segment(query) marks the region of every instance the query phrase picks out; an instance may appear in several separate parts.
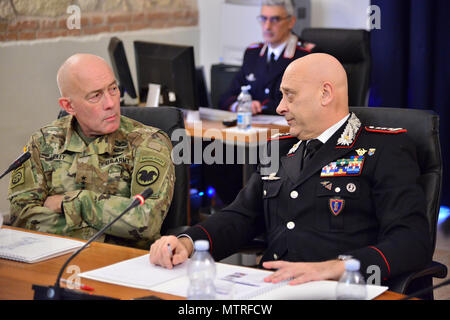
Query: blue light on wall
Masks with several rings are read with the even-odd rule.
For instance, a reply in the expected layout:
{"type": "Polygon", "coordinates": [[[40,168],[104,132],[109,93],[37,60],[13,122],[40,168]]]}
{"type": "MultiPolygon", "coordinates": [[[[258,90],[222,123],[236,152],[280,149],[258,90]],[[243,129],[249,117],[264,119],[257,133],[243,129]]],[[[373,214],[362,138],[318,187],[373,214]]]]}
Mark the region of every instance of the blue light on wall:
{"type": "Polygon", "coordinates": [[[438,219],[438,224],[440,224],[446,220],[450,215],[450,208],[445,206],[441,206],[440,209],[438,219]]]}
{"type": "Polygon", "coordinates": [[[212,197],[214,196],[216,192],[214,188],[210,186],[210,187],[207,188],[207,193],[208,197],[212,197]]]}

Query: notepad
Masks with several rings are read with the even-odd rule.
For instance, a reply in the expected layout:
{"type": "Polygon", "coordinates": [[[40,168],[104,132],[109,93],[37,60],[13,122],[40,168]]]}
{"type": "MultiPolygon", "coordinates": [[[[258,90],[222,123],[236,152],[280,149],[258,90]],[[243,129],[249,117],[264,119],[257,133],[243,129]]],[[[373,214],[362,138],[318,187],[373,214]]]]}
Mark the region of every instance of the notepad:
{"type": "Polygon", "coordinates": [[[84,245],[84,243],[80,241],[48,235],[34,233],[6,228],[0,228],[0,258],[29,263],[35,263],[74,251],[84,245]]]}
{"type": "MultiPolygon", "coordinates": [[[[232,298],[236,300],[249,300],[253,299],[262,300],[267,300],[326,299],[335,299],[336,281],[318,281],[292,286],[286,281],[275,284],[264,281],[264,278],[273,273],[271,271],[221,263],[216,263],[216,286],[220,287],[227,283],[232,283],[232,298]]],[[[179,296],[186,297],[190,279],[187,276],[187,268],[189,261],[177,266],[170,270],[150,263],[148,254],[80,274],[80,277],[129,287],[155,291],[179,296]]],[[[367,285],[368,299],[372,299],[389,289],[383,286],[367,285]]],[[[216,299],[222,299],[220,290],[216,294],[216,299]]],[[[230,294],[227,293],[227,300],[230,294]]]]}

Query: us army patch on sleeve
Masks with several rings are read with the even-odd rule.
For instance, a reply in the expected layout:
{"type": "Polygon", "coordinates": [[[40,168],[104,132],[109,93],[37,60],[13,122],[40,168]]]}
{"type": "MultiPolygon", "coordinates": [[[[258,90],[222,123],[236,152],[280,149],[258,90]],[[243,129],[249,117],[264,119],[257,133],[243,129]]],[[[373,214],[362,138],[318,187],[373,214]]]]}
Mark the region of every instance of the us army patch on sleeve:
{"type": "Polygon", "coordinates": [[[131,193],[136,194],[141,192],[145,189],[151,187],[155,193],[151,196],[156,199],[159,195],[161,187],[170,166],[170,155],[165,152],[159,152],[151,148],[141,148],[137,151],[135,166],[133,172],[133,179],[131,187],[131,193]]]}
{"type": "Polygon", "coordinates": [[[14,171],[11,177],[11,188],[13,188],[24,183],[25,181],[24,166],[22,165],[14,171]]]}
{"type": "Polygon", "coordinates": [[[136,180],[139,185],[146,187],[151,185],[158,180],[160,174],[158,169],[156,166],[150,165],[145,165],[138,169],[136,176],[136,180]]]}

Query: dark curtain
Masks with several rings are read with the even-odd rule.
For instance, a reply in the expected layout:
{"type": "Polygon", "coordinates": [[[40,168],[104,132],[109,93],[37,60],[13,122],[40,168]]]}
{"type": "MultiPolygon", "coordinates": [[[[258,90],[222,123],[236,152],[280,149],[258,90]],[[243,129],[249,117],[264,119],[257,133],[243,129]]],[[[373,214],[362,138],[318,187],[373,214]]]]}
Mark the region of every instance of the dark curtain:
{"type": "Polygon", "coordinates": [[[369,106],[398,107],[408,108],[429,109],[434,110],[440,117],[440,137],[444,170],[442,197],[441,204],[450,206],[450,113],[450,68],[449,64],[450,52],[450,0],[372,0],[370,4],[379,6],[381,17],[381,29],[372,29],[371,34],[371,46],[373,63],[369,106]]]}

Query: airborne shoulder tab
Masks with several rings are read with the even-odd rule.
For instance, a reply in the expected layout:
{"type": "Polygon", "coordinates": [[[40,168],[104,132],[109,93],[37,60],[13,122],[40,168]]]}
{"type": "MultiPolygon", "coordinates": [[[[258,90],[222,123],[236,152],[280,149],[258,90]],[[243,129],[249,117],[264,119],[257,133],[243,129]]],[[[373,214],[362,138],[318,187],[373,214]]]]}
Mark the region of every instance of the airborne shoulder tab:
{"type": "Polygon", "coordinates": [[[365,127],[366,131],[380,133],[396,134],[399,133],[407,132],[407,129],[401,128],[395,128],[383,127],[371,126],[367,126],[365,127]]]}

